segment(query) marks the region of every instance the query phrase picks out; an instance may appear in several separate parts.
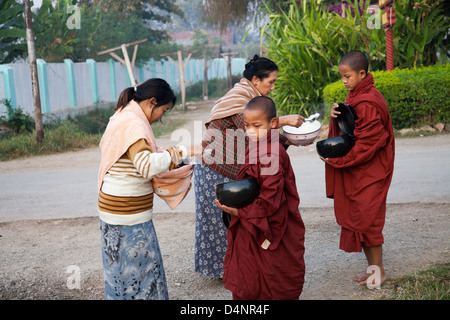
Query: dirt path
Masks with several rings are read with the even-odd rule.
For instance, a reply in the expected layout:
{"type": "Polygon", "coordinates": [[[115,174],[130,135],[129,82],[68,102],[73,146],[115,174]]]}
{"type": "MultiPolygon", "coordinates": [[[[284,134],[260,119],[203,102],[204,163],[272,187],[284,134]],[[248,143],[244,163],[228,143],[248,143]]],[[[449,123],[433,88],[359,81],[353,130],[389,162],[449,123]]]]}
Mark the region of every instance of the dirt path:
{"type": "MultiPolygon", "coordinates": [[[[90,215],[64,218],[3,219],[0,226],[0,299],[104,299],[100,241],[99,222],[94,210],[90,215]],[[80,288],[69,289],[67,281],[74,273],[66,273],[70,266],[78,267],[80,278],[80,288]]],[[[444,193],[443,200],[428,202],[420,199],[399,203],[392,199],[388,205],[386,226],[384,232],[385,238],[384,255],[386,270],[390,279],[422,269],[433,262],[450,262],[450,204],[444,193]]],[[[335,221],[331,202],[324,202],[322,206],[300,207],[306,228],[306,281],[301,299],[373,299],[381,292],[370,290],[351,281],[352,277],[366,268],[362,253],[348,254],[338,250],[339,228],[335,221]]],[[[194,272],[194,237],[195,215],[191,205],[185,204],[189,210],[170,212],[158,212],[154,214],[154,222],[164,259],[170,298],[200,300],[231,299],[231,295],[218,280],[205,278],[194,272]]],[[[68,160],[74,169],[87,168],[98,163],[97,149],[44,157],[45,161],[39,161],[35,158],[0,163],[0,175],[26,173],[35,170],[43,171],[67,167],[68,160]]],[[[0,201],[4,215],[22,205],[17,201],[14,206],[1,196],[9,187],[0,181],[0,201]],[[5,205],[11,205],[9,210],[4,209],[5,205]]],[[[190,123],[194,120],[203,120],[207,111],[203,105],[187,114],[190,123]]],[[[399,141],[399,150],[405,150],[416,144],[406,141],[399,141]]],[[[442,138],[430,138],[423,144],[442,143],[442,138]]],[[[381,291],[396,285],[388,280],[381,291]]],[[[82,199],[75,199],[75,206],[86,205],[82,199]]],[[[169,136],[160,139],[162,145],[171,141],[169,136]]],[[[296,171],[296,175],[304,177],[304,173],[296,171]]],[[[45,200],[41,206],[46,207],[45,200]]],[[[446,181],[449,188],[450,181],[446,181]]]]}

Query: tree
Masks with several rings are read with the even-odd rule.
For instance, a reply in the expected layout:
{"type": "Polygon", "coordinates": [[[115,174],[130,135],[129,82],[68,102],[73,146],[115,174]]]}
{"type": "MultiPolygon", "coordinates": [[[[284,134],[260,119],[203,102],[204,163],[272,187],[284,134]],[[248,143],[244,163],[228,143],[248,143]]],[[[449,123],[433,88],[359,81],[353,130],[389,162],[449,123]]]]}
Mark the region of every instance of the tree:
{"type": "Polygon", "coordinates": [[[50,0],[43,0],[42,5],[34,16],[36,35],[36,47],[38,56],[49,62],[56,62],[68,58],[76,62],[92,58],[97,60],[108,59],[108,56],[97,57],[97,52],[116,46],[146,38],[148,41],[140,47],[137,58],[146,61],[152,57],[160,57],[154,53],[156,44],[162,43],[166,47],[164,43],[168,38],[166,31],[162,30],[161,26],[170,21],[170,13],[182,14],[174,4],[174,1],[137,0],[125,1],[101,0],[58,0],[54,3],[50,0]],[[72,13],[68,10],[70,6],[76,4],[80,11],[81,25],[80,29],[69,29],[66,24],[72,13]]]}
{"type": "MultiPolygon", "coordinates": [[[[219,27],[222,31],[231,25],[239,26],[250,20],[248,19],[260,20],[263,15],[265,15],[265,9],[268,8],[273,12],[283,12],[289,10],[289,6],[292,4],[292,0],[267,0],[263,1],[253,0],[203,0],[202,7],[203,19],[212,26],[219,27]]],[[[302,0],[297,0],[296,2],[299,6],[302,0]]]]}
{"type": "Polygon", "coordinates": [[[41,7],[37,11],[34,16],[34,26],[36,38],[36,56],[50,62],[59,62],[65,58],[69,58],[76,61],[77,60],[74,56],[74,47],[81,41],[77,36],[77,29],[69,29],[66,24],[71,15],[68,11],[69,6],[76,4],[76,0],[57,0],[54,7],[51,0],[43,0],[41,7]]]}
{"type": "Polygon", "coordinates": [[[32,21],[31,10],[29,0],[24,0],[24,14],[25,18],[26,30],[27,45],[29,57],[29,61],[31,72],[32,89],[34,109],[35,122],[36,130],[36,139],[37,143],[42,143],[44,136],[42,117],[40,97],[39,88],[38,75],[36,62],[35,47],[34,34],[32,21]]]}
{"type": "Polygon", "coordinates": [[[243,22],[246,21],[249,14],[250,5],[254,5],[259,1],[255,0],[203,0],[203,14],[204,20],[208,22],[210,25],[218,27],[223,31],[231,24],[238,25],[243,22]]]}
{"type": "Polygon", "coordinates": [[[11,63],[15,58],[23,56],[27,49],[26,44],[24,39],[26,35],[24,22],[23,20],[24,6],[13,0],[0,0],[0,64],[11,63]]]}

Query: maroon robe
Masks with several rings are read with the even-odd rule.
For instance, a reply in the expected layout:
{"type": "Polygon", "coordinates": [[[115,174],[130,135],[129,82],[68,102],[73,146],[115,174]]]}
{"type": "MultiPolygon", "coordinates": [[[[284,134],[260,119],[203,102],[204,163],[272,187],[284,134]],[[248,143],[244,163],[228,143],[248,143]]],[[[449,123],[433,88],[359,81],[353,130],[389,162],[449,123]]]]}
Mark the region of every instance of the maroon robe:
{"type": "MultiPolygon", "coordinates": [[[[228,247],[224,262],[224,277],[225,287],[232,292],[235,299],[263,299],[267,300],[272,299],[276,300],[298,299],[302,291],[304,280],[305,269],[304,258],[304,238],[305,228],[298,208],[300,200],[297,191],[294,174],[288,155],[282,145],[277,141],[271,145],[270,141],[277,140],[269,138],[269,145],[267,154],[259,155],[257,163],[253,164],[251,146],[247,148],[245,164],[241,167],[238,179],[255,177],[260,185],[260,195],[248,206],[238,209],[239,217],[232,216],[231,222],[227,234],[228,247]],[[261,170],[270,168],[274,169],[268,174],[261,170]],[[273,159],[273,163],[268,163],[267,158],[273,159]]],[[[257,153],[260,153],[261,141],[258,145],[257,153]]],[[[279,130],[271,130],[277,134],[279,130]]]]}
{"type": "MultiPolygon", "coordinates": [[[[325,164],[326,192],[327,197],[334,198],[334,209],[337,222],[342,228],[340,243],[340,249],[349,252],[361,252],[363,243],[367,246],[376,246],[384,243],[382,232],[385,222],[386,200],[393,173],[395,150],[394,135],[389,111],[385,100],[381,93],[375,88],[373,76],[369,73],[365,79],[352,91],[348,95],[345,102],[354,109],[358,118],[355,123],[355,145],[345,157],[329,159],[330,164],[325,164]]],[[[329,128],[329,138],[342,134],[336,122],[332,117],[329,128]]]]}

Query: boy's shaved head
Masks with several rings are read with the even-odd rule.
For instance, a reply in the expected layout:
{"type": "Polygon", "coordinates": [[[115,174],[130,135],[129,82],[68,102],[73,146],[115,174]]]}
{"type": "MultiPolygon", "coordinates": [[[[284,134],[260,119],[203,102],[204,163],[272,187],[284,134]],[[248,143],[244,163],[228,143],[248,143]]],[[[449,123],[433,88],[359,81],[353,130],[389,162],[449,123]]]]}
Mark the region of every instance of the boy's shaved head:
{"type": "Polygon", "coordinates": [[[358,72],[362,70],[366,72],[367,75],[368,71],[368,67],[369,63],[367,58],[365,54],[359,51],[355,50],[353,50],[344,55],[341,59],[339,63],[339,65],[346,65],[350,67],[352,71],[358,72]]]}
{"type": "Polygon", "coordinates": [[[276,108],[275,104],[272,99],[266,96],[259,96],[254,98],[249,101],[245,108],[245,110],[261,110],[267,117],[267,121],[269,121],[275,117],[276,117],[276,108]]]}

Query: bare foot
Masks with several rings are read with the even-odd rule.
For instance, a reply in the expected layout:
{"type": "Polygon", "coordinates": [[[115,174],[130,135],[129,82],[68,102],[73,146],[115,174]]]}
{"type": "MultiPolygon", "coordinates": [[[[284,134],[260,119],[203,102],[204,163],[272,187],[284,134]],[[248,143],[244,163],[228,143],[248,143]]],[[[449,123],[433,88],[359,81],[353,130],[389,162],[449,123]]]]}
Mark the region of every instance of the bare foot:
{"type": "Polygon", "coordinates": [[[366,272],[362,272],[362,273],[355,275],[356,276],[352,279],[355,281],[360,283],[366,280],[371,274],[370,274],[366,272]]]}
{"type": "Polygon", "coordinates": [[[380,275],[378,276],[374,274],[365,273],[366,276],[364,280],[358,281],[360,285],[367,286],[369,287],[371,284],[371,288],[380,288],[386,279],[386,275],[383,269],[380,273],[380,275]],[[370,280],[369,278],[370,276],[370,280]]]}

